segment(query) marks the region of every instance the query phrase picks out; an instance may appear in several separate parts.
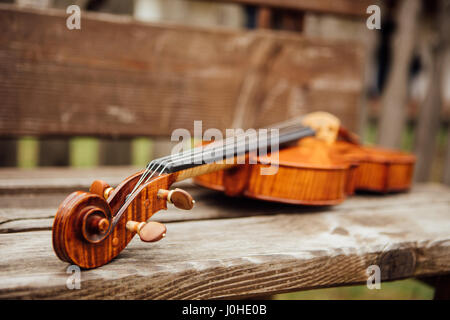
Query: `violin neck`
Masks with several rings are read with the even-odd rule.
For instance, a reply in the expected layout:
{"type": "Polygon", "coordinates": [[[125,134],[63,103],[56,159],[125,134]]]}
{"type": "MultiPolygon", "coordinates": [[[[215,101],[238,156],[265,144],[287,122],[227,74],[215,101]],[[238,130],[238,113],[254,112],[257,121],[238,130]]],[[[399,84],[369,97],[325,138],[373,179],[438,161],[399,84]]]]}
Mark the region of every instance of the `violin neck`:
{"type": "Polygon", "coordinates": [[[238,165],[236,163],[228,164],[226,162],[220,163],[215,162],[217,163],[205,164],[186,169],[177,172],[175,181],[181,181],[198,176],[222,170],[231,168],[238,165]]]}
{"type": "Polygon", "coordinates": [[[300,125],[291,125],[285,127],[269,130],[262,134],[256,134],[255,129],[251,135],[247,132],[242,135],[237,136],[192,149],[185,152],[155,160],[156,167],[160,169],[160,173],[177,173],[177,181],[220,170],[229,168],[243,161],[236,162],[236,159],[245,157],[249,152],[261,154],[266,154],[275,151],[291,142],[295,141],[308,136],[313,136],[315,133],[311,128],[300,125]]]}

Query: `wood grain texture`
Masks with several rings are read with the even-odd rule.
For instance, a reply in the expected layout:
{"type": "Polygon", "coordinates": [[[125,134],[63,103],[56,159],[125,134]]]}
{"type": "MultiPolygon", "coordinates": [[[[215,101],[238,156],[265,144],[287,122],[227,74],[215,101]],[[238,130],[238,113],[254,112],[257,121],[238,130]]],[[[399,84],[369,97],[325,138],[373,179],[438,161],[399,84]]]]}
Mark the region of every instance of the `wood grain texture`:
{"type": "MultiPolygon", "coordinates": [[[[95,169],[72,169],[48,168],[37,170],[0,169],[0,192],[0,233],[17,232],[35,229],[44,230],[50,230],[54,216],[59,205],[69,193],[75,190],[88,190],[93,180],[98,177],[116,186],[125,178],[138,170],[134,167],[108,167],[95,169]]],[[[274,214],[280,211],[292,213],[301,213],[310,210],[306,207],[285,205],[254,200],[236,198],[232,199],[217,192],[199,187],[189,180],[174,184],[174,187],[178,187],[188,191],[196,201],[195,209],[188,212],[169,206],[167,211],[157,216],[157,220],[163,222],[174,222],[211,219],[246,217],[258,215],[274,214]]],[[[398,205],[402,206],[419,204],[425,202],[435,203],[448,201],[447,188],[437,184],[415,185],[411,193],[393,194],[388,197],[366,194],[358,194],[331,210],[351,210],[356,208],[373,209],[379,207],[398,205]]],[[[331,208],[318,208],[313,211],[330,210],[331,208]]]]}
{"type": "MultiPolygon", "coordinates": [[[[232,199],[220,193],[195,186],[189,182],[175,185],[188,191],[196,201],[195,208],[188,212],[180,210],[169,205],[167,211],[157,215],[156,220],[162,222],[175,222],[245,217],[249,217],[261,215],[272,215],[282,211],[286,213],[299,214],[313,210],[313,212],[351,210],[362,208],[366,210],[373,210],[379,207],[406,206],[429,202],[437,203],[448,202],[448,189],[439,185],[421,185],[415,186],[411,193],[392,195],[385,197],[373,195],[356,195],[338,206],[330,208],[318,208],[314,209],[300,206],[287,206],[283,204],[270,203],[256,200],[236,198],[232,199]]],[[[67,193],[53,194],[32,194],[4,195],[0,196],[0,233],[20,232],[32,230],[50,230],[57,208],[67,195],[67,193]]]]}
{"type": "Polygon", "coordinates": [[[250,157],[254,164],[243,166],[222,173],[214,172],[194,178],[195,182],[205,187],[222,191],[229,195],[244,195],[252,198],[293,204],[314,205],[332,205],[340,203],[356,191],[370,191],[383,193],[405,191],[410,189],[415,158],[412,154],[396,151],[360,145],[344,141],[339,141],[329,144],[315,137],[307,137],[298,141],[296,145],[283,149],[276,153],[272,153],[270,157],[259,157],[257,162],[256,157],[250,157]],[[270,166],[261,163],[271,163],[271,174],[263,174],[270,166]]]}
{"type": "Polygon", "coordinates": [[[86,169],[68,168],[39,168],[39,170],[32,170],[13,168],[0,168],[0,194],[23,193],[55,193],[67,191],[71,191],[78,189],[87,191],[94,180],[103,180],[113,186],[117,185],[125,178],[138,171],[143,168],[137,168],[129,166],[122,166],[120,167],[102,167],[86,169]]]}
{"type": "Polygon", "coordinates": [[[379,3],[375,0],[360,0],[356,1],[352,0],[206,0],[213,2],[231,2],[249,5],[272,7],[289,9],[303,11],[308,11],[332,14],[341,14],[355,16],[365,16],[367,7],[370,5],[379,3]]]}
{"type": "MultiPolygon", "coordinates": [[[[260,211],[258,216],[235,219],[221,219],[172,223],[168,223],[167,238],[155,244],[145,244],[136,239],[115,260],[99,269],[81,272],[81,290],[68,290],[65,285],[67,264],[61,262],[55,257],[51,248],[49,231],[38,231],[0,234],[0,298],[94,298],[141,299],[234,298],[348,284],[362,283],[367,280],[366,269],[369,265],[376,264],[381,265],[383,281],[415,276],[426,276],[450,272],[450,218],[448,214],[450,206],[450,190],[442,186],[419,186],[425,192],[390,196],[383,198],[376,197],[371,201],[355,198],[331,210],[313,211],[292,206],[274,207],[263,205],[259,209],[270,207],[274,212],[260,211]],[[439,201],[433,201],[432,194],[438,195],[439,201]]],[[[240,206],[248,201],[253,205],[256,201],[235,199],[240,206]]],[[[223,202],[224,207],[231,211],[232,205],[223,202]]]]}
{"type": "MultiPolygon", "coordinates": [[[[166,222],[168,227],[167,238],[156,244],[145,244],[136,239],[111,263],[98,269],[82,272],[82,290],[68,290],[65,285],[67,278],[66,269],[68,265],[59,261],[52,251],[50,228],[56,208],[67,193],[54,194],[44,187],[50,177],[67,176],[65,187],[78,187],[84,177],[86,190],[90,185],[88,177],[96,174],[92,169],[70,169],[64,175],[62,169],[45,168],[44,172],[34,170],[2,169],[1,185],[10,185],[7,181],[31,177],[29,185],[21,192],[0,194],[0,298],[134,298],[234,298],[364,282],[367,278],[365,271],[368,265],[379,263],[382,267],[384,280],[389,280],[421,275],[425,276],[448,273],[450,269],[449,229],[450,188],[436,184],[416,185],[410,193],[396,194],[382,197],[373,195],[354,196],[340,205],[330,208],[313,208],[272,203],[240,198],[230,198],[216,192],[196,187],[188,181],[178,185],[191,193],[197,201],[193,210],[187,213],[173,208],[156,216],[158,221],[166,222]]],[[[97,171],[112,179],[122,180],[134,168],[104,168],[97,171]]]]}
{"type": "Polygon", "coordinates": [[[65,26],[66,14],[60,11],[43,12],[0,5],[0,28],[5,31],[0,34],[0,97],[2,104],[0,111],[0,135],[82,135],[129,136],[170,135],[174,128],[193,129],[193,120],[201,119],[205,128],[227,128],[233,123],[257,126],[275,122],[294,115],[316,110],[326,110],[336,114],[350,130],[357,131],[358,105],[362,88],[362,48],[354,43],[307,39],[289,32],[255,31],[232,31],[220,29],[204,29],[139,23],[127,18],[83,13],[83,25],[81,31],[70,31],[65,26]]]}

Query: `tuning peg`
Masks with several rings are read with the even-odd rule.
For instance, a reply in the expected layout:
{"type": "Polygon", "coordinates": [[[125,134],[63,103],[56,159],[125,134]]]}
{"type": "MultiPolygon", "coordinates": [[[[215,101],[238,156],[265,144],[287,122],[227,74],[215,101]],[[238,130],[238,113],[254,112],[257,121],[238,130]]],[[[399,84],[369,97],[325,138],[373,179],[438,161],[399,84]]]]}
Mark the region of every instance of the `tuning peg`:
{"type": "Polygon", "coordinates": [[[91,185],[89,192],[97,194],[105,199],[108,199],[109,196],[114,189],[108,184],[105,182],[101,180],[95,180],[91,185]]]}
{"type": "Polygon", "coordinates": [[[189,210],[193,208],[195,201],[189,193],[184,190],[177,188],[173,190],[171,190],[159,189],[157,195],[158,198],[167,200],[169,203],[173,203],[177,208],[185,210],[189,210]]]}
{"type": "Polygon", "coordinates": [[[167,229],[165,225],[161,223],[157,222],[151,221],[147,223],[144,222],[128,221],[126,225],[127,230],[137,233],[142,241],[147,242],[155,242],[160,240],[165,237],[167,229]]]}

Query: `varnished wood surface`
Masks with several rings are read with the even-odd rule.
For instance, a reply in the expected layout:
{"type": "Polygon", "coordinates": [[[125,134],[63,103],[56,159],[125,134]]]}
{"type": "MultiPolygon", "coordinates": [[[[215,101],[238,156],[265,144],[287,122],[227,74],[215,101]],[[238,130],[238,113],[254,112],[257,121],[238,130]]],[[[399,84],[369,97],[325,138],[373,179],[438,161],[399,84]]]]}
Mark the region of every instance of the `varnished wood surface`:
{"type": "Polygon", "coordinates": [[[168,25],[140,23],[127,18],[83,12],[82,29],[73,31],[66,28],[66,12],[57,10],[39,11],[0,5],[0,68],[1,72],[0,83],[0,136],[23,135],[90,135],[103,136],[170,135],[175,128],[193,129],[193,121],[202,119],[204,128],[257,127],[282,120],[295,115],[317,110],[334,112],[350,130],[357,131],[360,98],[362,90],[362,47],[354,43],[308,39],[293,33],[285,32],[206,29],[168,25]]]}
{"type": "Polygon", "coordinates": [[[216,190],[223,191],[228,195],[243,195],[253,198],[264,200],[306,205],[334,205],[343,202],[348,195],[352,195],[357,191],[369,191],[383,193],[405,191],[411,187],[415,158],[412,154],[366,146],[362,146],[344,141],[337,141],[330,145],[315,137],[307,137],[298,141],[296,146],[291,146],[267,157],[261,157],[251,165],[242,166],[223,172],[214,172],[196,177],[194,181],[202,186],[216,190]],[[260,163],[270,163],[275,174],[264,174],[263,170],[267,170],[269,166],[260,163]],[[272,167],[278,164],[277,168],[272,167]]]}
{"type": "MultiPolygon", "coordinates": [[[[65,285],[67,278],[66,269],[68,265],[58,260],[52,251],[50,225],[57,205],[66,194],[54,194],[50,192],[20,192],[13,194],[0,192],[1,217],[0,250],[0,298],[7,298],[167,298],[224,298],[250,296],[353,283],[363,283],[368,279],[365,270],[370,264],[379,263],[385,271],[384,280],[450,272],[450,189],[440,185],[416,185],[410,193],[389,195],[383,197],[371,195],[355,196],[340,205],[330,208],[313,208],[274,204],[253,200],[227,197],[219,193],[195,187],[186,181],[182,186],[192,194],[197,201],[193,211],[185,212],[173,208],[154,216],[156,221],[166,221],[168,228],[167,238],[157,243],[145,244],[136,239],[111,263],[97,269],[82,272],[81,290],[68,290],[65,285]],[[4,228],[8,225],[15,224],[14,231],[4,228]]],[[[125,173],[128,169],[109,169],[109,176],[125,173]]],[[[37,181],[40,174],[29,171],[27,175],[37,181]]],[[[13,181],[15,175],[2,172],[13,181]]],[[[79,170],[76,179],[84,176],[79,170]]],[[[8,179],[2,178],[0,186],[8,179]]],[[[66,184],[74,183],[68,178],[66,184]]]]}

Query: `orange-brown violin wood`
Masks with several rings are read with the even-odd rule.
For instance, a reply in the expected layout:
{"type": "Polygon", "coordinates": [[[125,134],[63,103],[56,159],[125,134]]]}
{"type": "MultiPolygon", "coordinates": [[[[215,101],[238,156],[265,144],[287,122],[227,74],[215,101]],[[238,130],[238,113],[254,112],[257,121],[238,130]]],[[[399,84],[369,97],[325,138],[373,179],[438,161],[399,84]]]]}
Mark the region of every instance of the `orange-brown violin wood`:
{"type": "MultiPolygon", "coordinates": [[[[58,209],[53,225],[53,247],[58,257],[62,260],[79,266],[83,268],[95,268],[109,262],[119,254],[137,233],[126,229],[126,222],[133,221],[145,222],[156,212],[163,209],[167,209],[166,201],[157,197],[157,189],[168,189],[176,177],[165,175],[154,179],[151,183],[144,185],[131,202],[111,233],[99,241],[84,232],[83,227],[83,220],[89,208],[97,210],[99,215],[104,215],[112,226],[112,212],[117,212],[124,202],[126,197],[141,175],[137,174],[128,178],[118,186],[107,200],[97,194],[78,191],[68,196],[58,209]]],[[[101,230],[92,232],[101,237],[101,230]]]]}
{"type": "Polygon", "coordinates": [[[199,185],[216,190],[222,191],[231,196],[243,195],[248,197],[265,200],[296,204],[313,205],[333,205],[341,202],[348,196],[359,190],[370,191],[384,193],[401,191],[409,189],[411,184],[415,159],[413,155],[401,152],[357,145],[354,135],[343,131],[341,135],[344,140],[339,140],[330,145],[314,137],[303,138],[294,146],[278,151],[278,172],[273,175],[260,175],[260,169],[266,165],[261,164],[261,159],[257,159],[256,164],[240,166],[231,170],[221,171],[195,177],[194,181],[199,185]]]}
{"type": "Polygon", "coordinates": [[[272,162],[270,166],[277,165],[277,173],[269,175],[261,174],[261,169],[268,169],[267,158],[247,155],[245,164],[210,163],[172,173],[159,175],[142,185],[127,199],[143,172],[129,177],[114,189],[102,181],[94,181],[89,192],[74,192],[66,198],[57,211],[53,226],[53,247],[60,260],[86,268],[94,268],[106,264],[117,256],[138,232],[143,241],[158,241],[165,236],[165,226],[157,223],[144,224],[154,213],[167,208],[168,201],[183,209],[190,210],[195,203],[190,195],[184,191],[177,189],[169,191],[170,186],[175,182],[194,177],[196,183],[209,188],[222,191],[231,196],[243,195],[251,198],[295,204],[318,205],[331,205],[339,203],[356,190],[368,190],[382,193],[409,189],[411,182],[415,157],[405,153],[358,145],[356,136],[340,129],[340,140],[330,143],[315,137],[303,138],[293,145],[279,151],[277,161],[273,163],[274,156],[270,155],[272,162]]]}

